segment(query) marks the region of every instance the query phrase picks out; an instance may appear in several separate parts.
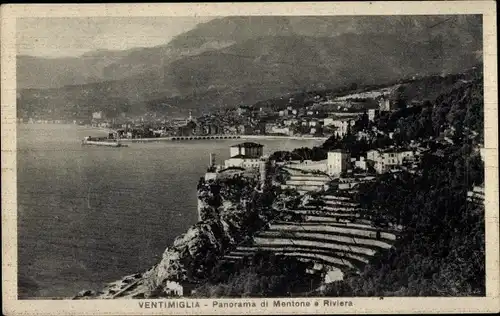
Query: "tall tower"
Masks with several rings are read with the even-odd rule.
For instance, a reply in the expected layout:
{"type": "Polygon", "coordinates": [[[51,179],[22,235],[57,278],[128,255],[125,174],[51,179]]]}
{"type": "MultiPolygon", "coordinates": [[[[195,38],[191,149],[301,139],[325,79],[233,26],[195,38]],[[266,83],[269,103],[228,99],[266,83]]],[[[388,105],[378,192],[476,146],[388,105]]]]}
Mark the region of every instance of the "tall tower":
{"type": "Polygon", "coordinates": [[[267,173],[268,161],[267,157],[263,156],[260,160],[259,165],[260,181],[260,185],[262,191],[267,185],[267,173]]]}
{"type": "Polygon", "coordinates": [[[190,109],[189,114],[188,121],[192,121],[192,112],[190,109]]]}
{"type": "Polygon", "coordinates": [[[214,153],[210,153],[209,160],[210,158],[209,163],[209,167],[213,167],[215,164],[215,155],[214,153]]]}
{"type": "Polygon", "coordinates": [[[338,149],[328,152],[327,163],[327,170],[329,175],[333,176],[337,176],[344,172],[349,168],[350,158],[350,154],[346,151],[338,149]]]}

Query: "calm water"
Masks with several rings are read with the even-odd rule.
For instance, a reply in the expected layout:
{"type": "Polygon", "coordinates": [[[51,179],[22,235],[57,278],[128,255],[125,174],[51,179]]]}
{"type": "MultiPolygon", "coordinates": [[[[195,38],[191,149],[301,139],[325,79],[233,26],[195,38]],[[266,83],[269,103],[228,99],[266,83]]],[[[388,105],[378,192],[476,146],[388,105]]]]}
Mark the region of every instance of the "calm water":
{"type": "MultiPolygon", "coordinates": [[[[18,230],[19,298],[72,296],[83,289],[98,289],[104,284],[131,273],[141,272],[159,261],[165,248],[170,245],[175,237],[197,221],[196,183],[205,171],[210,152],[215,153],[218,161],[228,158],[229,146],[242,140],[224,140],[130,144],[128,148],[82,147],[79,141],[85,136],[105,136],[106,132],[70,125],[18,125],[18,230]]],[[[280,140],[261,141],[266,153],[281,149],[285,150],[318,144],[318,141],[280,140]]]]}

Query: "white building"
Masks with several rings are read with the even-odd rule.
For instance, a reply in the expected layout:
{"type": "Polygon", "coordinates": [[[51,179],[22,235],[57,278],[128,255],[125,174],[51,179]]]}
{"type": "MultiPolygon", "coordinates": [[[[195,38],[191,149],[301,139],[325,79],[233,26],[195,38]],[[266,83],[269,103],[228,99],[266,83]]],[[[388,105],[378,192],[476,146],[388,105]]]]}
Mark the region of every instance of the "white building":
{"type": "Polygon", "coordinates": [[[183,296],[184,292],[183,286],[179,283],[174,281],[167,281],[165,286],[164,286],[166,294],[170,296],[179,296],[179,297],[183,296]]]}
{"type": "Polygon", "coordinates": [[[293,133],[290,127],[285,127],[273,126],[268,130],[266,130],[266,133],[281,134],[288,135],[292,135],[293,133]]]}
{"type": "Polygon", "coordinates": [[[355,121],[350,119],[340,118],[342,119],[329,118],[325,118],[324,121],[324,126],[332,126],[336,128],[334,132],[336,136],[342,137],[346,135],[350,125],[352,127],[355,123],[355,121]]]}
{"type": "Polygon", "coordinates": [[[388,98],[387,98],[383,96],[379,101],[379,111],[382,112],[388,112],[393,111],[397,109],[397,105],[395,100],[388,98]]]}
{"type": "Polygon", "coordinates": [[[255,158],[234,157],[225,160],[224,168],[237,167],[247,169],[258,169],[260,165],[260,159],[256,158],[255,158]]]}
{"type": "Polygon", "coordinates": [[[208,172],[206,173],[205,174],[205,178],[204,176],[205,181],[216,180],[217,178],[217,172],[208,172]]]}
{"type": "Polygon", "coordinates": [[[348,152],[338,149],[340,150],[335,150],[328,152],[327,163],[327,173],[332,176],[340,175],[341,173],[345,172],[349,169],[350,161],[350,155],[348,152]]]}
{"type": "Polygon", "coordinates": [[[377,116],[378,116],[379,112],[379,110],[375,109],[369,109],[368,112],[368,117],[369,121],[374,121],[377,116]]]}
{"type": "Polygon", "coordinates": [[[390,148],[392,149],[381,150],[371,150],[367,152],[367,160],[372,161],[375,169],[377,173],[384,173],[391,170],[398,166],[402,165],[406,161],[414,160],[413,159],[415,155],[413,151],[404,149],[405,150],[390,148]]]}
{"type": "Polygon", "coordinates": [[[367,170],[367,159],[366,161],[365,157],[362,156],[358,159],[354,158],[351,159],[351,164],[356,168],[358,168],[362,170],[367,170]]]}
{"type": "Polygon", "coordinates": [[[245,143],[234,145],[230,147],[230,158],[225,161],[224,166],[225,168],[234,167],[240,167],[246,169],[258,169],[260,165],[261,158],[263,154],[263,145],[257,143],[249,142],[245,142],[245,143]]]}
{"type": "Polygon", "coordinates": [[[278,112],[279,116],[288,116],[289,114],[289,110],[287,109],[283,110],[281,110],[278,112]]]}

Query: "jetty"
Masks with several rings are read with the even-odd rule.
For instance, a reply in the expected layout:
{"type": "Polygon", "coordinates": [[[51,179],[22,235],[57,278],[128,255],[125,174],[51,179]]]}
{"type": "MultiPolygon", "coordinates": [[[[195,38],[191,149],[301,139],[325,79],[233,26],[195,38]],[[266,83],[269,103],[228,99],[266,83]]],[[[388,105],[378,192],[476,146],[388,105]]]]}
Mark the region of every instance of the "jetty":
{"type": "Polygon", "coordinates": [[[119,141],[126,142],[138,143],[145,142],[154,142],[173,141],[177,141],[200,140],[217,140],[238,139],[242,137],[238,135],[212,135],[210,136],[173,136],[163,137],[141,138],[123,138],[119,141]]]}

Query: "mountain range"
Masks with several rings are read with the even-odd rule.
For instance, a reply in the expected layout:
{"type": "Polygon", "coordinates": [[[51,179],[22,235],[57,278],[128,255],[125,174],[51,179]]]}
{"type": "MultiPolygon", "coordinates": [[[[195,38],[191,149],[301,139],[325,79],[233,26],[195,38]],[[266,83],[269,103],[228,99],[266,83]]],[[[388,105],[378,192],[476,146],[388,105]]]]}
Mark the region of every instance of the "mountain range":
{"type": "Polygon", "coordinates": [[[334,88],[350,84],[377,84],[410,76],[459,72],[482,61],[482,16],[470,15],[450,16],[354,16],[279,17],[273,16],[229,17],[214,19],[178,36],[161,46],[120,51],[101,50],[87,53],[79,57],[57,58],[46,58],[18,55],[17,62],[18,107],[23,114],[36,113],[48,108],[53,115],[68,116],[88,115],[89,111],[101,109],[115,114],[119,112],[140,113],[148,110],[163,112],[204,111],[212,108],[252,103],[295,91],[334,88]]]}

